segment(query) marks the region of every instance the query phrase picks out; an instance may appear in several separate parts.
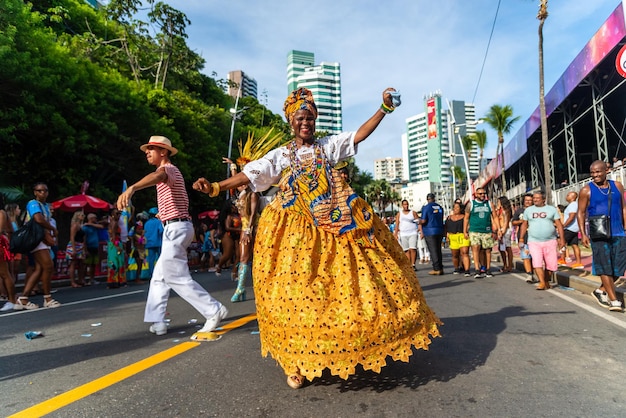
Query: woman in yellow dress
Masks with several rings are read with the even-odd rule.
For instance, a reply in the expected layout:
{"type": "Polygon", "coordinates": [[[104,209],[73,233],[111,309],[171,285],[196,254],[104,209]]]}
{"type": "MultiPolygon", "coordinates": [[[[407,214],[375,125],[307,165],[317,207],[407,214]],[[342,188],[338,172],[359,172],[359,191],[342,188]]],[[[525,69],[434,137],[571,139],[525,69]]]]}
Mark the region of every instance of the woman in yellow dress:
{"type": "Polygon", "coordinates": [[[324,369],[345,379],[356,372],[356,365],[378,373],[386,363],[386,357],[407,362],[413,347],[427,349],[432,337],[439,336],[439,320],[427,305],[414,271],[395,238],[364,200],[358,197],[333,166],[356,153],[358,144],[373,132],[385,116],[394,110],[391,87],[383,91],[383,104],[358,130],[316,139],[314,135],[317,110],[310,91],[301,87],[289,95],[284,105],[285,115],[293,130],[294,140],[245,165],[241,172],[224,181],[211,183],[202,177],[194,183],[194,189],[216,197],[220,191],[248,184],[253,191],[262,191],[277,183],[280,190],[262,212],[257,229],[253,266],[254,288],[262,355],[270,354],[286,372],[288,385],[298,389],[306,380],[321,376],[324,369]]]}

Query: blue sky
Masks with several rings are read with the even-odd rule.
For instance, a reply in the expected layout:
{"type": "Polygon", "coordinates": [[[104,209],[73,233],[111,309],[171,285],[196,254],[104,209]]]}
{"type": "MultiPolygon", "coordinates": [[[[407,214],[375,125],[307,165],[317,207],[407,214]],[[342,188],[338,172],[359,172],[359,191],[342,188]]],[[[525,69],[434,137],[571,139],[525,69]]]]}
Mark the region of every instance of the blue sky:
{"type": "MultiPolygon", "coordinates": [[[[314,52],[316,62],[340,62],[342,72],[343,130],[355,130],[374,113],[380,104],[382,91],[390,85],[401,91],[403,105],[384,120],[376,132],[358,147],[357,166],[372,173],[374,158],[401,157],[401,136],[404,132],[406,118],[424,111],[423,96],[438,89],[445,98],[475,102],[478,117],[483,116],[492,104],[510,104],[520,119],[509,137],[513,136],[538,105],[538,0],[502,0],[482,77],[477,89],[478,80],[499,0],[426,0],[356,1],[322,0],[303,2],[292,2],[273,0],[167,0],[168,4],[185,13],[192,23],[187,29],[189,46],[206,60],[204,73],[226,79],[228,71],[241,69],[257,80],[259,92],[267,90],[267,106],[272,112],[282,114],[282,104],[287,94],[286,79],[287,53],[292,49],[314,52]]],[[[550,14],[544,26],[544,52],[546,93],[621,0],[549,0],[550,14]]],[[[495,153],[497,138],[496,133],[481,125],[488,132],[488,146],[484,154],[491,158],[495,153]]]]}

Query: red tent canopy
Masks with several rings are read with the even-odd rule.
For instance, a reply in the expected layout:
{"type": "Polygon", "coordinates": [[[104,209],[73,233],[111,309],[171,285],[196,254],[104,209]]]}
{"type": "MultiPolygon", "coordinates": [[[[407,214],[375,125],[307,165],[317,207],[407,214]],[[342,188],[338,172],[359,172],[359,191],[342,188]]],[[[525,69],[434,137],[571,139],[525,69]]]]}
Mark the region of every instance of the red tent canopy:
{"type": "Polygon", "coordinates": [[[52,209],[70,212],[74,212],[80,210],[91,212],[101,210],[107,211],[113,208],[113,206],[107,202],[99,198],[84,194],[77,194],[79,195],[70,196],[52,203],[52,209]]]}
{"type": "Polygon", "coordinates": [[[198,219],[202,219],[209,218],[214,220],[218,219],[219,215],[220,212],[217,210],[208,210],[210,211],[205,211],[198,214],[198,219]]]}

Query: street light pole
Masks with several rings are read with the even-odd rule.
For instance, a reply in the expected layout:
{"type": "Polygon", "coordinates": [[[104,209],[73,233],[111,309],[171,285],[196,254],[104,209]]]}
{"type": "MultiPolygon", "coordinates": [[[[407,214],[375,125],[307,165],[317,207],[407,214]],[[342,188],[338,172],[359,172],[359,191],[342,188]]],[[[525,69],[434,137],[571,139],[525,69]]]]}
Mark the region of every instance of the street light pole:
{"type": "Polygon", "coordinates": [[[471,190],[471,184],[472,182],[470,173],[469,169],[469,165],[467,156],[467,152],[463,144],[461,136],[459,132],[457,132],[458,126],[464,125],[466,124],[462,124],[460,125],[455,125],[454,128],[454,135],[457,136],[459,142],[463,157],[466,172],[466,176],[467,190],[471,190]]]}
{"type": "Polygon", "coordinates": [[[456,160],[456,155],[455,153],[451,153],[450,156],[453,163],[452,167],[451,167],[453,182],[453,196],[456,200],[456,174],[454,168],[456,167],[456,163],[455,158],[456,160]]]}
{"type": "MultiPolygon", "coordinates": [[[[232,121],[230,131],[229,143],[228,154],[228,159],[231,159],[232,151],[232,145],[234,133],[235,123],[237,116],[238,112],[237,107],[238,109],[238,103],[241,90],[241,82],[238,87],[234,109],[229,110],[232,114],[232,121]]],[[[226,174],[226,178],[230,178],[230,167],[227,163],[226,174]]]]}
{"type": "MultiPolygon", "coordinates": [[[[455,138],[456,137],[460,145],[460,150],[461,148],[465,169],[466,175],[467,191],[471,192],[472,180],[470,175],[468,159],[467,155],[467,151],[464,146],[459,130],[460,127],[467,126],[475,126],[479,124],[485,122],[481,119],[480,119],[472,123],[457,124],[452,111],[449,112],[450,116],[449,122],[451,126],[452,137],[455,138]]],[[[448,103],[448,109],[451,109],[449,101],[448,103]]],[[[471,196],[468,197],[471,199],[471,196]]]]}
{"type": "Polygon", "coordinates": [[[469,165],[466,151],[463,145],[460,134],[457,130],[459,126],[465,126],[468,124],[461,124],[457,125],[452,109],[449,102],[447,102],[450,118],[448,119],[453,140],[454,142],[454,138],[458,136],[458,139],[462,153],[463,158],[465,167],[467,183],[467,190],[471,190],[471,178],[469,170],[469,165]]]}

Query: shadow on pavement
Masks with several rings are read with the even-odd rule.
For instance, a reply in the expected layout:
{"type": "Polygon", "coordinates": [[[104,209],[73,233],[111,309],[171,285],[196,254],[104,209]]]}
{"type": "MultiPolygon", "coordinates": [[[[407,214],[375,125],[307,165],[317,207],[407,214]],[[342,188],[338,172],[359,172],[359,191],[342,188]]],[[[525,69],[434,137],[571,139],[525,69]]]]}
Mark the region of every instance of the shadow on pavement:
{"type": "Polygon", "coordinates": [[[379,374],[369,371],[360,370],[346,381],[325,371],[322,377],[309,383],[314,386],[324,386],[337,385],[341,392],[367,390],[382,392],[401,386],[414,389],[432,381],[446,382],[462,374],[468,374],[485,364],[492,350],[496,347],[498,335],[506,329],[507,318],[555,314],[573,314],[573,311],[563,312],[526,312],[521,306],[505,307],[497,312],[466,317],[442,318],[444,325],[440,329],[443,337],[434,339],[428,351],[415,349],[409,363],[389,361],[379,374]]]}
{"type": "MultiPolygon", "coordinates": [[[[162,344],[165,340],[179,337],[181,342],[190,341],[189,337],[197,330],[196,326],[189,324],[182,324],[170,327],[166,336],[155,336],[149,333],[146,326],[145,330],[137,333],[132,337],[123,337],[115,336],[110,339],[69,345],[47,349],[43,348],[34,350],[29,352],[17,353],[0,356],[0,382],[7,381],[14,378],[26,376],[75,364],[97,358],[115,356],[125,353],[130,353],[159,343],[159,349],[154,354],[177,345],[175,342],[168,346],[162,344]],[[185,334],[178,334],[185,330],[185,334]]],[[[256,320],[238,328],[245,331],[259,329],[256,320]]],[[[228,316],[223,323],[228,323],[248,315],[243,313],[242,315],[228,316]]],[[[112,372],[135,362],[130,359],[127,363],[117,365],[110,371],[112,372]]],[[[139,354],[135,361],[145,360],[146,355],[139,354]]]]}

